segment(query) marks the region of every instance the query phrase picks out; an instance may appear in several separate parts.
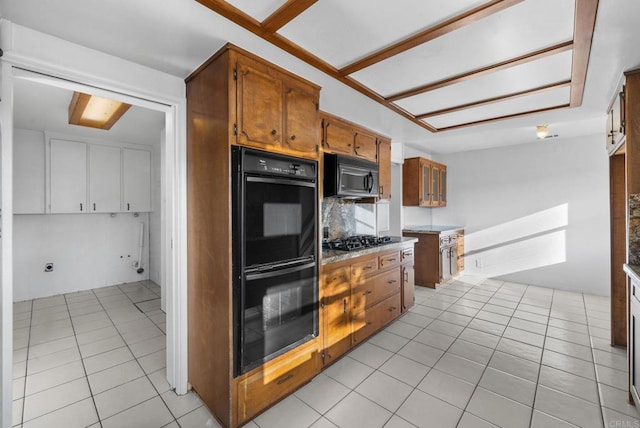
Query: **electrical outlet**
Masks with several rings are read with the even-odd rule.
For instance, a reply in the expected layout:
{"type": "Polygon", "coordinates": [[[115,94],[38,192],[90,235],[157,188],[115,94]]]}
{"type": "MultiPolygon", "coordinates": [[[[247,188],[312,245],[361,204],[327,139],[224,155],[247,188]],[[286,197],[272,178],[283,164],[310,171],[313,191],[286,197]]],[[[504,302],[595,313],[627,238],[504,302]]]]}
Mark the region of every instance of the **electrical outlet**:
{"type": "Polygon", "coordinates": [[[52,272],[54,268],[54,264],[51,262],[49,262],[45,264],[45,268],[44,271],[47,272],[52,272]]]}
{"type": "Polygon", "coordinates": [[[476,268],[481,268],[483,267],[483,263],[482,259],[477,259],[475,260],[476,264],[476,268]]]}

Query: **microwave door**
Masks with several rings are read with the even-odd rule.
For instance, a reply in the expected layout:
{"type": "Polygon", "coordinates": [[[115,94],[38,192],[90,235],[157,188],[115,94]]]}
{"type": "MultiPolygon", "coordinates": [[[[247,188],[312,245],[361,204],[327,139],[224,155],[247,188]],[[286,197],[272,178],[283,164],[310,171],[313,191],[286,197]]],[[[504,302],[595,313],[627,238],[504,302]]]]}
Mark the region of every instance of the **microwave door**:
{"type": "Polygon", "coordinates": [[[373,182],[373,178],[370,170],[347,166],[341,166],[340,171],[339,190],[338,195],[361,195],[366,196],[370,195],[373,182]]]}

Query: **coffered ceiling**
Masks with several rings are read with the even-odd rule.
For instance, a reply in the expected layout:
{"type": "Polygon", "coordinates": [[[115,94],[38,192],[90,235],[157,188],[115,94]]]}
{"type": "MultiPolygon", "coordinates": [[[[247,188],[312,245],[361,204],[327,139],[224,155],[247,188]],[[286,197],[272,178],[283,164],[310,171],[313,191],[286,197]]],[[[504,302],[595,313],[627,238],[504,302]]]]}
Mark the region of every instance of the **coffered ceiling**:
{"type": "Polygon", "coordinates": [[[253,0],[196,0],[205,6],[357,90],[432,132],[444,131],[537,113],[581,106],[598,4],[598,0],[462,0],[458,1],[424,0],[408,0],[374,3],[369,0],[268,0],[257,2],[253,0]]]}
{"type": "MultiPolygon", "coordinates": [[[[575,36],[584,20],[568,19],[584,4],[596,6],[594,0],[526,0],[496,3],[506,7],[479,19],[467,18],[446,34],[441,31],[429,32],[424,36],[428,41],[342,78],[335,78],[333,73],[385,47],[486,4],[490,0],[340,0],[298,1],[290,4],[285,0],[233,0],[217,2],[226,10],[236,12],[239,22],[254,25],[251,31],[194,0],[108,0],[66,0],[62,2],[47,0],[1,0],[0,19],[183,78],[187,76],[226,43],[231,42],[321,86],[321,108],[421,151],[433,153],[446,153],[522,144],[561,144],[563,140],[598,134],[604,136],[606,110],[622,72],[640,67],[640,27],[637,22],[640,11],[640,0],[604,0],[599,2],[593,38],[575,36]],[[424,84],[567,42],[572,48],[531,61],[525,61],[395,101],[395,111],[382,104],[383,97],[424,84]],[[591,43],[582,106],[517,116],[518,109],[534,110],[571,102],[572,84],[576,46],[591,43]],[[430,132],[425,127],[442,128],[516,113],[513,118],[454,128],[444,132],[430,132]],[[303,48],[310,58],[322,59],[323,68],[317,68],[289,53],[291,47],[303,48]],[[542,142],[536,139],[535,127],[547,123],[551,133],[560,137],[542,142]],[[268,31],[282,43],[282,48],[259,36],[268,31]],[[361,93],[364,85],[382,93],[372,98],[361,93]],[[269,17],[284,4],[296,5],[287,8],[288,12],[269,17]],[[413,51],[434,57],[417,57],[407,62],[413,51]],[[528,24],[512,25],[510,16],[528,24]],[[429,114],[422,120],[416,120],[409,112],[418,115],[429,114]]],[[[6,37],[0,43],[6,52],[6,37]]]]}

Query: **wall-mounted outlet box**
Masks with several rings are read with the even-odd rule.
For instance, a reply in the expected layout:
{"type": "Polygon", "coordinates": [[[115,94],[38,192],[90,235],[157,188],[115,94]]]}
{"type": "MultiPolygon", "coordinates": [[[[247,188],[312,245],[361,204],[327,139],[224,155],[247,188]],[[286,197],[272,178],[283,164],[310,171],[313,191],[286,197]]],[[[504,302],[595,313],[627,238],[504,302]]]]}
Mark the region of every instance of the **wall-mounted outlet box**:
{"type": "Polygon", "coordinates": [[[49,262],[45,264],[45,268],[44,271],[47,272],[52,272],[54,268],[54,264],[51,262],[49,262]]]}

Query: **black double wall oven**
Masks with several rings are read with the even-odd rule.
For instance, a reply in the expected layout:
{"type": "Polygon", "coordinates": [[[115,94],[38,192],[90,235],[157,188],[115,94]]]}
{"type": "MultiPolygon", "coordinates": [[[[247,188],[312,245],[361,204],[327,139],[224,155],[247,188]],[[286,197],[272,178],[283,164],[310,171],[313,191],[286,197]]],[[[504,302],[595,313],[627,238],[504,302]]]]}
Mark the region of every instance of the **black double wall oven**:
{"type": "Polygon", "coordinates": [[[318,335],[318,308],[317,199],[317,162],[233,146],[232,154],[233,242],[234,374],[238,376],[311,339],[318,335]]]}

